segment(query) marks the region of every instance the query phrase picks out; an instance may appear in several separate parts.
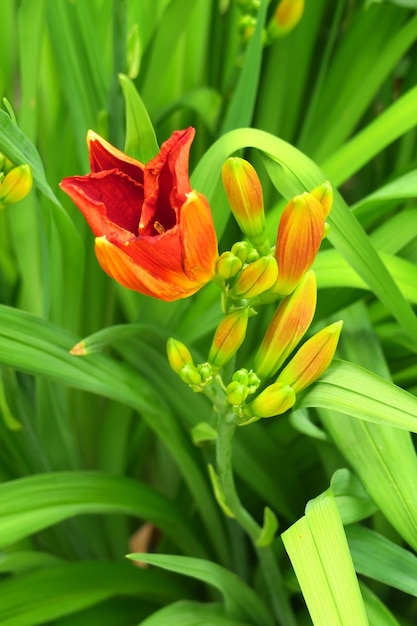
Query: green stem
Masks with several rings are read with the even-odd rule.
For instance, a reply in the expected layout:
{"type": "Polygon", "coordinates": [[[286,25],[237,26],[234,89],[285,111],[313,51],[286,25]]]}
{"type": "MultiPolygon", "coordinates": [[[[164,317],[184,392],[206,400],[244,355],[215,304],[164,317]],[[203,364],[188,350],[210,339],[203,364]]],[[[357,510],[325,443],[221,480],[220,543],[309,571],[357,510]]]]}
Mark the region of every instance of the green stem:
{"type": "Polygon", "coordinates": [[[235,486],[232,463],[232,446],[233,438],[237,425],[237,417],[232,413],[225,413],[219,417],[218,434],[216,441],[216,453],[217,471],[227,504],[235,516],[236,521],[244,529],[251,539],[258,556],[260,564],[269,593],[272,607],[278,624],[282,626],[298,626],[284,586],[283,579],[273,552],[271,546],[259,547],[256,543],[262,529],[256,521],[244,507],[241,502],[235,486]]]}

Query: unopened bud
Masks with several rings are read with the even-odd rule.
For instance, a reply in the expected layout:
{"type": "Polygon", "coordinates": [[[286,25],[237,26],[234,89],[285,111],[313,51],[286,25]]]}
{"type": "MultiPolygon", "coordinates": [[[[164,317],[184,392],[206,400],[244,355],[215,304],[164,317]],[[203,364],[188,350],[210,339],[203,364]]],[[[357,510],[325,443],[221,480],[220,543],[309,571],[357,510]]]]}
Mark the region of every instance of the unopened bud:
{"type": "Polygon", "coordinates": [[[30,191],[32,187],[32,174],[30,166],[26,164],[15,167],[6,174],[1,184],[0,191],[0,206],[4,207],[15,203],[24,198],[30,191]]]}
{"type": "Polygon", "coordinates": [[[230,292],[231,297],[248,298],[252,298],[269,289],[276,282],[278,275],[278,269],[276,259],[271,256],[264,256],[244,268],[239,275],[237,280],[230,292]]]}
{"type": "Polygon", "coordinates": [[[245,368],[241,368],[233,373],[232,377],[232,381],[237,382],[243,385],[247,386],[249,381],[249,373],[247,369],[245,368]]]}
{"type": "Polygon", "coordinates": [[[338,342],[343,323],[341,320],[326,327],[314,335],[304,343],[280,374],[275,382],[290,385],[297,394],[321,376],[329,366],[334,356],[338,342]]]}
{"type": "Polygon", "coordinates": [[[236,406],[243,404],[246,399],[248,395],[248,390],[247,386],[243,384],[236,381],[232,381],[226,388],[226,399],[229,404],[236,406]]]}
{"type": "Polygon", "coordinates": [[[212,381],[213,375],[212,367],[209,362],[205,362],[198,365],[197,364],[197,369],[200,375],[202,380],[204,383],[208,383],[212,381]]]}
{"type": "Polygon", "coordinates": [[[295,404],[296,396],[294,390],[288,385],[275,382],[267,387],[250,403],[244,408],[244,414],[249,417],[267,418],[284,413],[295,404]]]}
{"type": "Polygon", "coordinates": [[[333,201],[333,190],[332,186],[329,181],[325,181],[325,182],[318,186],[313,189],[310,193],[319,201],[321,205],[323,210],[325,220],[329,214],[332,207],[333,201]]]}
{"type": "Polygon", "coordinates": [[[197,367],[191,364],[186,364],[188,365],[184,365],[178,373],[182,380],[189,385],[193,386],[197,386],[201,385],[203,381],[199,372],[198,371],[197,367]]]}
{"type": "Polygon", "coordinates": [[[279,272],[278,279],[274,287],[273,291],[280,295],[287,295],[291,293],[300,281],[303,276],[311,267],[319,250],[324,231],[324,218],[322,205],[311,193],[304,193],[293,198],[286,206],[280,220],[278,231],[275,255],[278,264],[279,272]]]}
{"type": "Polygon", "coordinates": [[[256,172],[252,165],[247,161],[238,157],[230,157],[224,164],[222,170],[222,179],[231,209],[240,228],[257,249],[267,253],[269,247],[265,232],[265,218],[262,189],[260,181],[256,172]]]}
{"type": "Polygon", "coordinates": [[[169,362],[171,367],[175,373],[179,374],[182,369],[185,365],[194,365],[193,359],[191,354],[187,347],[181,342],[173,338],[169,338],[167,342],[167,353],[169,362]]]}
{"type": "Polygon", "coordinates": [[[316,306],[317,294],[316,280],[314,272],[310,270],[303,278],[292,294],[283,299],[279,305],[255,357],[254,369],[260,378],[267,378],[275,374],[298,344],[308,329],[314,316],[316,306]]]}
{"type": "Polygon", "coordinates": [[[216,264],[216,274],[224,280],[227,280],[234,277],[241,270],[242,266],[242,261],[236,256],[231,252],[228,251],[221,254],[216,264]]]}
{"type": "Polygon", "coordinates": [[[240,259],[243,263],[247,262],[248,255],[254,250],[251,244],[246,241],[239,241],[234,243],[231,249],[231,253],[240,259]]]}
{"type": "Polygon", "coordinates": [[[304,0],[281,0],[278,5],[272,18],[267,27],[267,33],[268,39],[274,39],[285,35],[291,31],[298,23],[303,15],[304,7],[304,0]]]}
{"type": "Polygon", "coordinates": [[[245,339],[249,313],[249,308],[241,308],[225,316],[217,328],[210,349],[208,361],[216,368],[220,368],[228,362],[235,354],[245,339]]]}

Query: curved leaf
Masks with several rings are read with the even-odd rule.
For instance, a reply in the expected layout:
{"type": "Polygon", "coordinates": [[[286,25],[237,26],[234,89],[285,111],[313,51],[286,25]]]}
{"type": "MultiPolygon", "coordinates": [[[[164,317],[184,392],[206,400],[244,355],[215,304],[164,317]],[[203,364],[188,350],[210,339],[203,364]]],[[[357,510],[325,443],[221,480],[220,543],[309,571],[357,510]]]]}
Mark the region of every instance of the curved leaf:
{"type": "Polygon", "coordinates": [[[107,513],[131,515],[151,522],[178,543],[184,551],[202,554],[206,553],[177,506],[167,498],[146,485],[125,477],[91,472],[57,472],[26,477],[0,484],[0,543],[4,546],[15,542],[53,524],[76,515],[107,513]]]}
{"type": "Polygon", "coordinates": [[[129,558],[145,562],[161,568],[200,580],[216,588],[223,595],[226,606],[226,613],[233,618],[243,620],[247,619],[260,626],[272,626],[273,620],[265,605],[257,593],[247,585],[235,574],[225,569],[216,563],[195,558],[169,555],[131,554],[129,558]]]}

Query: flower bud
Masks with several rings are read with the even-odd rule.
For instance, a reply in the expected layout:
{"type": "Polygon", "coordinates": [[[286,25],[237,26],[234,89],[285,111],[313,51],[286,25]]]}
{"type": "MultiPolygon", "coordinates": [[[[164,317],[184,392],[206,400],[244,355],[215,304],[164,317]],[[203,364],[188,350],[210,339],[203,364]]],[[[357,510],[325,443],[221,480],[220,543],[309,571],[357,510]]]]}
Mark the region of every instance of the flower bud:
{"type": "Polygon", "coordinates": [[[277,263],[274,257],[270,256],[263,256],[243,269],[238,277],[237,281],[230,292],[231,297],[248,298],[252,298],[269,289],[277,281],[278,271],[277,263]]]}
{"type": "Polygon", "coordinates": [[[265,232],[265,219],[262,188],[260,181],[256,172],[252,165],[247,161],[238,157],[230,157],[224,164],[222,170],[222,179],[231,209],[240,228],[257,249],[267,252],[266,248],[269,248],[265,232]]]}
{"type": "Polygon", "coordinates": [[[268,39],[272,40],[285,35],[289,32],[297,25],[301,18],[304,10],[304,0],[281,0],[278,5],[272,18],[267,27],[267,33],[268,39]]]}
{"type": "Polygon", "coordinates": [[[196,366],[192,364],[185,364],[178,373],[182,380],[189,385],[193,387],[202,385],[202,379],[200,374],[196,366]]]}
{"type": "Polygon", "coordinates": [[[310,270],[303,278],[293,293],[282,300],[278,307],[255,357],[254,369],[259,377],[267,378],[275,374],[298,344],[308,329],[314,316],[316,306],[317,294],[316,280],[314,272],[310,270]]]}
{"type": "Polygon", "coordinates": [[[304,343],[278,377],[276,381],[278,383],[291,386],[297,394],[304,389],[321,376],[330,364],[336,350],[343,323],[341,320],[326,327],[314,335],[304,343]]]}
{"type": "Polygon", "coordinates": [[[197,364],[197,369],[200,375],[202,380],[204,383],[208,383],[212,381],[213,375],[212,366],[207,362],[206,362],[198,365],[197,364]]]}
{"type": "Polygon", "coordinates": [[[320,203],[322,207],[323,211],[324,219],[326,219],[329,214],[332,207],[333,199],[333,189],[329,181],[326,181],[320,185],[316,187],[310,192],[313,197],[317,199],[320,203]]]}
{"type": "Polygon", "coordinates": [[[216,274],[224,280],[227,280],[234,277],[241,270],[242,266],[242,261],[236,256],[231,252],[228,251],[221,254],[216,264],[216,274]]]}
{"type": "Polygon", "coordinates": [[[303,276],[312,266],[322,241],[324,230],[324,218],[322,205],[311,193],[304,193],[293,198],[286,206],[280,220],[278,231],[275,255],[278,264],[279,272],[278,279],[274,287],[273,291],[281,295],[287,295],[293,291],[303,276]]]}
{"type": "Polygon", "coordinates": [[[239,241],[234,243],[231,249],[232,254],[238,257],[243,263],[247,262],[248,255],[250,254],[253,249],[252,245],[245,241],[239,241]]]}
{"type": "Polygon", "coordinates": [[[247,397],[249,392],[247,386],[243,384],[236,381],[232,381],[226,388],[226,399],[228,403],[235,406],[243,404],[247,397]]]}
{"type": "Polygon", "coordinates": [[[296,396],[294,390],[288,385],[275,382],[267,387],[249,404],[245,408],[244,413],[249,417],[265,418],[270,417],[284,413],[295,404],[296,396]]]}
{"type": "Polygon", "coordinates": [[[175,373],[179,374],[182,369],[185,365],[194,365],[193,359],[190,352],[186,346],[181,342],[173,338],[169,338],[167,342],[167,353],[169,362],[171,367],[175,373]]]}
{"type": "Polygon", "coordinates": [[[245,368],[241,368],[233,373],[232,377],[232,381],[237,382],[245,386],[247,386],[249,382],[249,373],[247,369],[245,368]]]}
{"type": "Polygon", "coordinates": [[[26,164],[15,167],[7,173],[1,184],[0,191],[0,206],[3,207],[13,204],[24,198],[30,191],[32,187],[32,174],[30,166],[26,164]]]}
{"type": "Polygon", "coordinates": [[[249,312],[249,308],[240,308],[225,316],[217,328],[213,339],[209,354],[208,361],[216,368],[220,368],[228,362],[237,351],[245,339],[249,312]]]}

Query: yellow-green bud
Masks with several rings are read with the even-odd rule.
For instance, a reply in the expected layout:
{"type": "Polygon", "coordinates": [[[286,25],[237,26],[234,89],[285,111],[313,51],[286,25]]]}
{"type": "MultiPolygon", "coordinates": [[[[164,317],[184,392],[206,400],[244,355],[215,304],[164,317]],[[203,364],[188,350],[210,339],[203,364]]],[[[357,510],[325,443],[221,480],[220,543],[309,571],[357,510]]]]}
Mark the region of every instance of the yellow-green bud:
{"type": "Polygon", "coordinates": [[[297,394],[304,389],[321,376],[330,364],[334,356],[338,342],[343,323],[341,320],[326,327],[314,335],[304,343],[280,374],[275,382],[290,385],[297,394]]]}
{"type": "Polygon", "coordinates": [[[246,262],[249,254],[253,249],[252,245],[245,241],[239,241],[234,243],[231,249],[231,253],[239,258],[242,262],[242,264],[246,262]]]}
{"type": "Polygon", "coordinates": [[[271,256],[264,256],[244,268],[238,277],[237,281],[231,290],[230,294],[232,297],[247,298],[252,298],[269,289],[276,282],[278,275],[278,267],[275,258],[271,256]]]}
{"type": "Polygon", "coordinates": [[[326,219],[329,214],[332,207],[333,201],[333,189],[331,183],[328,181],[326,181],[320,185],[316,187],[310,192],[320,203],[322,207],[323,211],[324,218],[326,219]]]}
{"type": "Polygon", "coordinates": [[[260,378],[267,378],[275,374],[295,348],[309,328],[315,313],[317,294],[315,273],[311,269],[303,278],[292,294],[283,299],[279,305],[270,323],[266,333],[255,357],[254,369],[260,378]]]}
{"type": "Polygon", "coordinates": [[[234,277],[241,270],[242,266],[242,261],[236,256],[231,252],[228,251],[221,254],[217,261],[216,266],[216,274],[224,280],[227,280],[234,277]]]}
{"type": "Polygon", "coordinates": [[[24,198],[30,191],[32,187],[32,174],[30,166],[27,163],[16,167],[9,171],[2,181],[0,189],[0,206],[4,207],[15,203],[24,198]]]}
{"type": "Polygon", "coordinates": [[[235,354],[245,339],[249,313],[249,308],[241,308],[225,316],[217,328],[213,339],[209,354],[208,361],[216,368],[220,368],[228,362],[235,354]]]}
{"type": "Polygon", "coordinates": [[[247,161],[238,157],[230,157],[224,164],[222,170],[222,180],[229,202],[232,211],[238,224],[242,231],[248,238],[252,242],[255,247],[265,252],[264,248],[269,247],[265,232],[265,218],[262,189],[260,181],[256,172],[252,165],[247,161]]]}
{"type": "Polygon", "coordinates": [[[285,35],[288,33],[297,25],[303,15],[304,7],[304,0],[281,0],[278,5],[272,18],[267,27],[267,34],[269,41],[285,35]]]}
{"type": "Polygon", "coordinates": [[[167,342],[167,353],[169,362],[172,369],[178,374],[179,374],[182,369],[185,365],[194,365],[193,359],[191,354],[187,347],[181,342],[173,338],[169,338],[167,342]]]}
{"type": "Polygon", "coordinates": [[[191,364],[185,364],[179,372],[179,375],[184,382],[192,386],[201,385],[203,381],[199,372],[198,371],[197,367],[191,364]]]}
{"type": "Polygon", "coordinates": [[[213,375],[212,366],[207,362],[197,365],[197,369],[201,377],[203,382],[206,383],[211,382],[213,375]]]}
{"type": "Polygon", "coordinates": [[[247,258],[246,259],[246,263],[249,264],[250,264],[258,260],[259,256],[257,249],[252,247],[248,252],[247,258]]]}
{"type": "Polygon", "coordinates": [[[249,381],[249,373],[247,369],[245,368],[241,368],[233,373],[232,377],[232,381],[234,381],[242,384],[243,385],[247,386],[249,381]]]}
{"type": "Polygon", "coordinates": [[[289,385],[277,383],[273,383],[267,387],[250,403],[244,408],[244,414],[250,417],[266,418],[281,414],[285,412],[295,404],[296,396],[294,391],[289,385]]]}
{"type": "Polygon", "coordinates": [[[246,399],[248,395],[248,390],[247,386],[241,383],[236,381],[232,381],[226,388],[226,399],[229,404],[236,406],[243,404],[246,399]]]}

